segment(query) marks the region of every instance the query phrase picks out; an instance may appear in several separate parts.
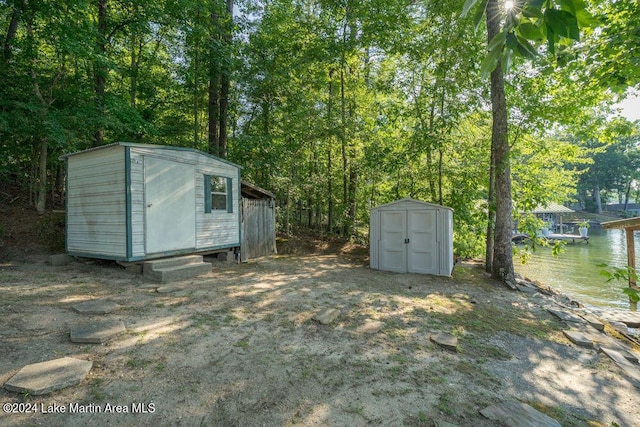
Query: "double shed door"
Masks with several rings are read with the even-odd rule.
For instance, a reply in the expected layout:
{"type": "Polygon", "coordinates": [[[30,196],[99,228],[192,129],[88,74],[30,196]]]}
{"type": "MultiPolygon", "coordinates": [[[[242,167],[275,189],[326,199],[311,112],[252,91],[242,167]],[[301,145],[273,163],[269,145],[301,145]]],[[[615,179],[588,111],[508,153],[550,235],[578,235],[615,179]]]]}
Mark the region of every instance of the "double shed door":
{"type": "Polygon", "coordinates": [[[380,211],[380,224],[381,230],[379,246],[379,259],[380,269],[388,271],[433,274],[438,274],[439,259],[437,225],[437,210],[400,210],[396,211],[380,211]]]}

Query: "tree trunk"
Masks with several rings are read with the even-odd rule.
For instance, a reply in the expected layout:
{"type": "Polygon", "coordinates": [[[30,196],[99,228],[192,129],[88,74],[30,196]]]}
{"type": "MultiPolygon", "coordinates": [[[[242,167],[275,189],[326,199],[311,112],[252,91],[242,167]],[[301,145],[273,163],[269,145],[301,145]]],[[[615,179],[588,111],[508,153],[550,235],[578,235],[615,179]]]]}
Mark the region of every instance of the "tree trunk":
{"type": "Polygon", "coordinates": [[[329,73],[328,97],[327,108],[327,122],[329,141],[327,152],[327,191],[328,195],[327,228],[329,233],[333,232],[334,210],[333,194],[332,173],[332,155],[333,129],[332,113],[333,97],[333,74],[334,70],[330,68],[329,73]]]}
{"type": "MultiPolygon", "coordinates": [[[[218,134],[219,112],[219,75],[215,65],[212,65],[209,78],[208,97],[208,149],[209,153],[214,155],[219,156],[219,139],[218,134]]],[[[210,52],[210,56],[212,56],[214,52],[210,52]]],[[[216,60],[212,60],[214,63],[216,60]]]]}
{"type": "Polygon", "coordinates": [[[229,72],[227,70],[221,74],[219,109],[219,127],[218,150],[218,156],[222,158],[226,158],[227,150],[228,117],[228,108],[230,84],[229,72]]]}
{"type": "Polygon", "coordinates": [[[350,236],[354,231],[355,220],[357,212],[357,199],[356,195],[357,191],[358,173],[354,165],[353,161],[350,169],[349,180],[349,206],[347,224],[346,235],[350,236]]]}
{"type": "Polygon", "coordinates": [[[443,197],[443,150],[441,145],[438,149],[438,157],[439,155],[438,162],[438,203],[442,206],[444,202],[443,197]]]}
{"type": "MultiPolygon", "coordinates": [[[[348,204],[348,166],[347,147],[346,124],[346,108],[344,76],[344,51],[343,54],[340,73],[341,105],[341,130],[340,134],[341,140],[342,170],[342,175],[343,195],[342,199],[343,205],[346,208],[348,204]]],[[[345,223],[344,231],[345,235],[347,232],[347,227],[345,223]]]]}
{"type": "Polygon", "coordinates": [[[108,0],[98,0],[98,31],[96,43],[97,53],[97,57],[94,63],[94,79],[95,101],[97,120],[98,123],[94,132],[94,146],[99,146],[103,144],[104,136],[104,131],[102,122],[105,112],[105,96],[106,78],[107,72],[105,63],[107,34],[107,16],[108,0]]]}
{"type": "Polygon", "coordinates": [[[15,38],[22,13],[25,7],[25,0],[15,0],[11,17],[7,31],[3,47],[3,60],[5,64],[9,62],[12,56],[12,43],[14,38],[15,38]]]}
{"type": "Polygon", "coordinates": [[[213,11],[210,15],[209,26],[211,33],[209,43],[209,54],[208,52],[209,68],[208,105],[208,152],[219,157],[219,141],[218,126],[220,118],[219,114],[220,90],[220,52],[215,49],[218,44],[219,34],[218,30],[219,26],[219,17],[217,11],[213,11]]]}
{"type": "MultiPolygon", "coordinates": [[[[439,158],[438,159],[438,203],[443,206],[443,152],[444,138],[439,138],[438,151],[439,158]]],[[[446,88],[444,84],[446,77],[446,71],[443,77],[443,81],[441,89],[440,108],[440,113],[444,121],[445,114],[446,88]]],[[[446,53],[448,49],[445,49],[445,55],[446,53]]]]}
{"type": "MultiPolygon", "coordinates": [[[[429,115],[429,132],[427,138],[426,144],[427,166],[427,179],[429,187],[429,191],[431,196],[431,201],[434,202],[437,200],[437,194],[435,180],[433,169],[433,154],[432,150],[433,136],[435,133],[435,102],[432,102],[429,115]]],[[[416,103],[418,102],[416,99],[416,103]]]]}
{"type": "Polygon", "coordinates": [[[209,152],[222,158],[226,158],[227,146],[228,120],[228,110],[230,83],[230,71],[229,66],[230,58],[223,57],[230,55],[231,50],[233,22],[233,0],[227,0],[225,9],[223,13],[225,17],[221,19],[217,11],[212,12],[210,17],[211,39],[209,52],[210,68],[209,72],[208,139],[209,152]],[[225,46],[222,50],[216,50],[216,46],[225,46]]]}
{"type": "MultiPolygon", "coordinates": [[[[220,79],[219,116],[219,124],[218,155],[222,158],[226,158],[227,153],[228,127],[228,111],[230,87],[230,76],[231,72],[229,64],[232,58],[228,57],[225,62],[226,66],[222,67],[222,71],[220,79]]],[[[226,48],[225,53],[230,56],[232,51],[231,46],[232,42],[233,20],[233,0],[227,0],[227,16],[225,22],[223,38],[226,48]]]]}
{"type": "MultiPolygon", "coordinates": [[[[502,68],[500,60],[491,75],[491,96],[493,124],[492,129],[492,151],[495,156],[495,187],[496,217],[494,241],[492,276],[497,279],[511,282],[514,278],[514,273],[512,249],[512,206],[510,160],[510,148],[508,142],[508,130],[506,100],[502,68]]],[[[498,0],[489,0],[487,7],[487,25],[489,42],[500,30],[500,21],[498,0]]]]}
{"type": "Polygon", "coordinates": [[[48,147],[48,143],[46,137],[42,137],[40,141],[40,148],[39,163],[38,167],[39,171],[37,190],[36,209],[39,214],[44,214],[46,207],[47,181],[47,167],[48,147]]]}
{"type": "MultiPolygon", "coordinates": [[[[131,75],[130,88],[130,105],[132,108],[136,108],[137,90],[138,69],[139,63],[139,55],[137,49],[138,49],[137,36],[134,34],[131,41],[131,50],[130,71],[131,75]]],[[[140,47],[140,53],[142,50],[140,47]]]]}
{"type": "Polygon", "coordinates": [[[496,215],[495,202],[495,160],[494,156],[493,143],[491,145],[489,176],[489,185],[487,201],[488,220],[487,222],[486,243],[485,266],[485,271],[492,274],[493,268],[493,256],[494,248],[495,226],[496,215]]]}
{"type": "Polygon", "coordinates": [[[602,203],[600,193],[600,189],[599,184],[597,181],[594,186],[594,197],[596,205],[597,212],[598,214],[602,214],[602,203]]]}
{"type": "Polygon", "coordinates": [[[632,180],[630,179],[627,184],[626,187],[626,189],[624,197],[624,205],[623,210],[626,211],[627,209],[628,204],[631,190],[631,186],[632,180]]]}
{"type": "MultiPolygon", "coordinates": [[[[38,178],[36,186],[36,194],[35,203],[38,214],[44,214],[46,207],[47,181],[48,142],[47,135],[38,133],[37,139],[38,143],[38,178]]],[[[39,128],[43,126],[47,118],[49,108],[53,101],[52,99],[45,99],[38,82],[37,75],[34,64],[38,59],[33,57],[30,71],[33,87],[33,91],[40,104],[40,113],[39,111],[40,124],[39,128]]],[[[30,22],[27,22],[27,33],[29,38],[33,41],[33,30],[30,22]]]]}

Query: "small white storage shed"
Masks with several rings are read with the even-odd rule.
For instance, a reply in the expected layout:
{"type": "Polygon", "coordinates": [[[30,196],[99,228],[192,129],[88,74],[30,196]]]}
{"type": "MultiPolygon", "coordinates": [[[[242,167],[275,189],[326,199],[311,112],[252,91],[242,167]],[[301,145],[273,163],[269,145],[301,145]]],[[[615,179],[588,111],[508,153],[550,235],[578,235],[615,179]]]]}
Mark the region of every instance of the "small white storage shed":
{"type": "Polygon", "coordinates": [[[71,255],[125,261],[137,261],[188,253],[207,252],[240,247],[240,166],[194,149],[177,147],[120,142],[62,156],[67,167],[66,208],[66,250],[71,255]]]}
{"type": "Polygon", "coordinates": [[[374,269],[398,272],[420,273],[444,276],[450,276],[453,268],[453,210],[447,207],[406,198],[373,208],[370,214],[370,267],[374,269]]]}

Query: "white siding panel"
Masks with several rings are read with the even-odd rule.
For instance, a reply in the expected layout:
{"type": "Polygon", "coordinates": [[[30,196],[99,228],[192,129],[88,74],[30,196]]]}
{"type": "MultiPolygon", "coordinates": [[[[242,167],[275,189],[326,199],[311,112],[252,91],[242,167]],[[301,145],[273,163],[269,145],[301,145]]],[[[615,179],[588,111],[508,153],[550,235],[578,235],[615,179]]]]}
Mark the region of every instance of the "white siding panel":
{"type": "Polygon", "coordinates": [[[196,231],[197,235],[196,248],[202,248],[222,246],[240,246],[239,221],[239,206],[240,194],[237,169],[230,171],[229,167],[222,168],[220,164],[229,166],[221,162],[217,162],[218,164],[199,165],[200,169],[196,169],[196,231]],[[204,174],[211,175],[215,175],[227,177],[232,179],[232,190],[233,194],[232,213],[216,211],[209,213],[204,213],[204,174]]]}
{"type": "Polygon", "coordinates": [[[124,147],[116,146],[99,151],[68,157],[67,216],[67,250],[72,253],[92,254],[98,256],[126,257],[126,208],[124,147]]]}
{"type": "Polygon", "coordinates": [[[142,165],[145,155],[160,159],[195,165],[194,175],[195,185],[195,206],[191,207],[196,212],[196,249],[203,249],[222,246],[240,246],[239,222],[240,206],[240,191],[238,167],[197,152],[183,150],[165,149],[154,147],[131,147],[131,160],[132,182],[131,197],[132,201],[132,217],[134,233],[133,238],[133,256],[145,255],[138,252],[140,250],[144,251],[144,227],[139,229],[135,226],[138,215],[144,215],[144,178],[142,165]],[[204,213],[204,174],[221,176],[231,178],[233,195],[232,213],[222,212],[204,213]],[[138,235],[137,229],[143,234],[138,235]]]}
{"type": "Polygon", "coordinates": [[[378,252],[380,236],[380,212],[377,210],[372,210],[370,216],[369,244],[370,246],[370,267],[373,269],[379,269],[379,261],[378,252]]]}

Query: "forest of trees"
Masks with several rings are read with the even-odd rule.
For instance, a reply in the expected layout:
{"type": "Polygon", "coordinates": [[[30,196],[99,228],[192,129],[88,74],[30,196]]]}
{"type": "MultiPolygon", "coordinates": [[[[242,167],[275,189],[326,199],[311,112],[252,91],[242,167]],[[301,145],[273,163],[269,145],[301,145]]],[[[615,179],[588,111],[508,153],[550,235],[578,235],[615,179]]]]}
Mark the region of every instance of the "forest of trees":
{"type": "Polygon", "coordinates": [[[637,1],[534,0],[509,2],[509,9],[495,0],[267,0],[263,1],[199,0],[0,0],[1,59],[0,68],[0,182],[20,183],[40,213],[59,200],[64,188],[64,168],[59,155],[119,141],[194,147],[242,165],[244,179],[277,194],[279,226],[286,232],[298,225],[358,239],[366,237],[369,207],[406,196],[449,206],[455,210],[455,250],[459,256],[479,256],[486,250],[488,232],[510,224],[510,215],[548,201],[564,202],[575,199],[593,207],[597,198],[613,195],[633,196],[640,168],[638,126],[614,115],[609,108],[629,89],[639,89],[640,6],[637,1]],[[504,128],[496,134],[494,78],[500,75],[504,91],[504,128]],[[507,183],[511,186],[490,195],[490,182],[507,183]],[[495,38],[486,36],[493,18],[495,38]]]}

